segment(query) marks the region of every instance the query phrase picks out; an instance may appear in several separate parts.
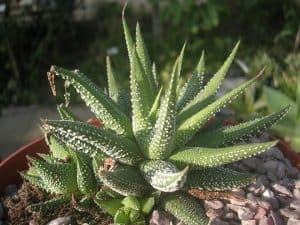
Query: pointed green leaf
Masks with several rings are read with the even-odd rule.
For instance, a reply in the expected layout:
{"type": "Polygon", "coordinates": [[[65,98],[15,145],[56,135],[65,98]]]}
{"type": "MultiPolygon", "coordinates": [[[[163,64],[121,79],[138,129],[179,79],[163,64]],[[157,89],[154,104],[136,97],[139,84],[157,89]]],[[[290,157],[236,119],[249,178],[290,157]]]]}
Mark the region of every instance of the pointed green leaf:
{"type": "Polygon", "coordinates": [[[123,8],[122,17],[123,29],[126,43],[129,59],[129,60],[131,64],[132,57],[131,57],[134,46],[134,44],[129,28],[127,24],[127,22],[125,18],[125,7],[123,8]]]}
{"type": "Polygon", "coordinates": [[[131,220],[130,222],[129,211],[129,209],[125,210],[125,208],[123,207],[119,209],[118,210],[114,216],[114,222],[115,224],[124,225],[130,224],[131,220]]]}
{"type": "Polygon", "coordinates": [[[130,95],[129,91],[124,88],[120,88],[122,87],[118,84],[118,79],[115,72],[112,67],[110,58],[107,56],[106,62],[107,64],[107,70],[108,88],[109,96],[116,102],[118,106],[127,116],[131,116],[131,106],[130,95]]]}
{"type": "Polygon", "coordinates": [[[176,97],[176,76],[178,72],[179,67],[178,62],[178,58],[173,68],[171,80],[169,84],[168,89],[161,104],[158,116],[149,138],[149,146],[145,154],[151,159],[162,159],[168,156],[172,151],[174,146],[174,142],[176,123],[176,115],[175,111],[176,97]]]}
{"type": "Polygon", "coordinates": [[[62,104],[58,105],[57,106],[57,111],[58,111],[60,116],[62,120],[67,120],[78,121],[80,120],[77,116],[73,114],[73,112],[64,105],[62,104]]]}
{"type": "Polygon", "coordinates": [[[111,61],[108,55],[106,58],[107,75],[108,83],[108,88],[109,96],[112,98],[119,93],[120,89],[120,88],[117,81],[117,77],[113,68],[112,69],[111,61]]]}
{"type": "Polygon", "coordinates": [[[182,88],[179,95],[178,100],[177,107],[177,111],[181,111],[184,106],[189,102],[199,93],[202,88],[204,76],[205,64],[204,56],[204,52],[203,51],[199,61],[199,62],[194,72],[193,72],[191,77],[182,88]]]}
{"type": "Polygon", "coordinates": [[[178,64],[177,67],[178,67],[177,70],[177,74],[175,74],[178,82],[178,80],[179,80],[182,69],[182,64],[185,50],[186,46],[186,42],[185,42],[177,59],[178,64]]]}
{"type": "Polygon", "coordinates": [[[192,116],[196,113],[201,110],[205,107],[213,100],[215,95],[217,91],[221,85],[228,70],[232,62],[233,61],[237,51],[238,50],[239,42],[238,42],[234,48],[229,56],[221,67],[216,73],[202,90],[191,100],[189,102],[180,112],[180,117],[187,118],[191,117],[192,116]]]}
{"type": "Polygon", "coordinates": [[[238,96],[249,86],[260,77],[263,71],[261,71],[258,76],[242,84],[217,100],[209,105],[203,109],[188,117],[185,117],[188,115],[179,114],[177,117],[177,121],[178,127],[177,125],[176,144],[178,146],[182,146],[186,144],[202,126],[222,108],[229,104],[238,96]]]}
{"type": "Polygon", "coordinates": [[[208,219],[206,216],[205,211],[201,203],[193,197],[183,192],[177,192],[173,193],[170,193],[164,196],[159,204],[164,210],[170,213],[186,224],[189,225],[207,225],[208,223],[208,219]]]}
{"type": "Polygon", "coordinates": [[[152,65],[152,72],[157,89],[160,85],[160,80],[158,76],[156,66],[154,62],[152,65]]]}
{"type": "Polygon", "coordinates": [[[120,165],[118,165],[118,167],[112,171],[108,170],[109,171],[102,171],[98,174],[102,182],[113,190],[125,196],[131,195],[134,196],[142,196],[148,193],[152,190],[151,186],[147,183],[136,168],[128,166],[120,165]]]}
{"type": "Polygon", "coordinates": [[[137,56],[135,49],[133,49],[132,56],[131,66],[130,81],[131,92],[132,112],[132,116],[133,130],[136,138],[141,148],[145,148],[147,140],[147,136],[148,136],[151,128],[150,117],[149,119],[148,114],[154,101],[154,97],[152,94],[148,80],[143,70],[142,66],[138,57],[137,56]]]}
{"type": "Polygon", "coordinates": [[[122,199],[121,198],[119,199],[108,199],[110,200],[96,199],[94,200],[97,205],[105,212],[111,215],[112,216],[114,216],[121,207],[123,207],[122,203],[122,199]]]}
{"type": "Polygon", "coordinates": [[[195,167],[212,167],[230,163],[246,158],[259,154],[270,148],[276,144],[276,140],[275,142],[269,142],[254,144],[240,145],[222,148],[211,148],[193,147],[184,149],[178,151],[168,159],[176,165],[182,167],[189,165],[195,167]]]}
{"type": "MultiPolygon", "coordinates": [[[[48,187],[44,184],[43,180],[41,179],[39,175],[34,175],[27,171],[26,173],[20,173],[22,177],[23,178],[33,185],[42,189],[46,191],[48,191],[48,187]]],[[[32,168],[31,166],[30,170],[32,168]]]]}
{"type": "Polygon", "coordinates": [[[144,212],[142,213],[146,215],[150,214],[153,209],[153,208],[155,204],[155,198],[153,197],[149,197],[151,198],[144,198],[140,199],[141,209],[141,211],[144,212]]]}
{"type": "Polygon", "coordinates": [[[300,123],[300,77],[298,74],[297,82],[296,97],[297,113],[297,118],[300,123]]]}
{"type": "Polygon", "coordinates": [[[184,186],[186,180],[188,169],[188,168],[183,169],[185,170],[179,171],[172,163],[160,160],[149,160],[151,161],[146,161],[141,164],[140,169],[144,177],[151,185],[153,187],[157,190],[160,190],[164,192],[173,192],[180,189],[184,186]]]}
{"type": "Polygon", "coordinates": [[[137,23],[136,30],[136,50],[138,58],[139,58],[149,83],[150,89],[152,91],[153,95],[155,95],[157,91],[157,86],[155,82],[155,78],[154,77],[151,69],[151,65],[150,58],[148,54],[148,51],[144,42],[139,24],[140,23],[137,23]]]}
{"type": "Polygon", "coordinates": [[[135,143],[123,137],[119,136],[112,132],[95,126],[80,122],[76,121],[62,121],[50,120],[44,122],[43,127],[45,131],[50,133],[59,139],[72,149],[80,152],[85,153],[92,157],[100,151],[117,160],[126,164],[135,164],[142,160],[142,156],[138,148],[135,143]]]}
{"type": "Polygon", "coordinates": [[[93,194],[97,191],[97,182],[93,172],[92,165],[92,159],[83,153],[72,151],[73,158],[74,158],[76,162],[77,172],[77,184],[80,192],[86,196],[89,196],[93,194]]]}
{"type": "Polygon", "coordinates": [[[237,43],[228,57],[224,63],[216,73],[210,80],[204,88],[203,91],[199,92],[201,93],[198,97],[202,96],[202,99],[206,98],[206,97],[215,95],[217,91],[221,85],[234,59],[240,44],[240,42],[237,42],[237,43]]]}
{"type": "Polygon", "coordinates": [[[202,190],[215,191],[224,191],[229,190],[247,185],[253,182],[255,178],[255,176],[247,173],[243,173],[235,171],[231,169],[222,167],[216,167],[214,168],[207,168],[196,170],[191,170],[188,174],[186,184],[189,188],[198,188],[202,190]]]}
{"type": "Polygon", "coordinates": [[[59,194],[70,195],[78,192],[76,178],[76,165],[73,163],[63,163],[51,164],[44,161],[35,159],[31,159],[31,163],[32,165],[38,173],[44,184],[47,189],[48,192],[59,194]]]}
{"type": "Polygon", "coordinates": [[[71,84],[72,84],[81,97],[85,102],[91,109],[91,110],[96,116],[104,125],[105,127],[113,130],[117,133],[125,136],[132,137],[131,121],[119,108],[117,104],[112,100],[98,87],[90,80],[85,76],[77,70],[73,71],[70,71],[56,66],[52,66],[50,72],[60,76],[71,84]]]}
{"type": "Polygon", "coordinates": [[[51,136],[47,138],[47,143],[53,156],[54,157],[56,158],[65,160],[66,159],[70,156],[69,149],[64,143],[54,136],[50,135],[51,136]]]}
{"type": "Polygon", "coordinates": [[[161,87],[158,93],[157,94],[157,95],[153,104],[149,113],[149,116],[151,120],[155,120],[157,117],[158,110],[161,102],[162,91],[162,87],[161,87]]]}
{"type": "Polygon", "coordinates": [[[49,154],[39,153],[37,153],[38,156],[45,161],[51,164],[60,163],[62,162],[58,159],[49,154]]]}
{"type": "Polygon", "coordinates": [[[129,196],[125,197],[122,201],[122,203],[125,207],[130,208],[137,210],[140,210],[141,208],[141,206],[138,200],[135,196],[129,196]]]}
{"type": "Polygon", "coordinates": [[[217,147],[241,141],[245,141],[244,140],[259,134],[263,132],[269,128],[283,117],[289,111],[289,106],[288,106],[275,113],[242,123],[237,125],[224,127],[216,130],[210,131],[204,133],[200,133],[194,137],[189,145],[192,146],[213,147],[217,147]]]}

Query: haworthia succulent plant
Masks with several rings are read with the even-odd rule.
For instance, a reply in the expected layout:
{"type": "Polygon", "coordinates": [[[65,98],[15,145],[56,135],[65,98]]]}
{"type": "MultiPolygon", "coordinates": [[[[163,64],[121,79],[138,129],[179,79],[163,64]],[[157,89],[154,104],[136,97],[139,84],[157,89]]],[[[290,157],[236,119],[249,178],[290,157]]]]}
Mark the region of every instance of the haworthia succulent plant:
{"type": "Polygon", "coordinates": [[[23,177],[38,187],[56,195],[55,199],[31,206],[30,211],[51,210],[59,204],[70,201],[73,197],[78,199],[76,210],[86,210],[93,200],[101,209],[113,216],[116,224],[146,224],[145,219],[155,205],[172,214],[188,225],[204,225],[208,222],[203,207],[203,202],[193,196],[194,191],[224,191],[252,183],[254,178],[252,174],[238,172],[221,166],[258,154],[273,146],[276,142],[236,145],[232,144],[264,131],[280,119],[287,112],[288,107],[273,114],[236,125],[223,127],[221,123],[211,120],[218,112],[258,79],[260,75],[232,90],[217,100],[215,95],[237,52],[238,44],[218,71],[203,88],[204,64],[204,54],[201,55],[197,66],[191,77],[185,84],[181,85],[180,80],[184,81],[181,76],[185,43],[175,63],[167,86],[160,86],[159,77],[150,58],[138,24],[136,31],[136,41],[132,38],[128,25],[123,14],[123,26],[129,58],[130,76],[130,93],[119,86],[117,76],[108,57],[107,59],[108,95],[78,71],[70,71],[54,65],[48,74],[51,79],[52,91],[54,83],[53,76],[58,75],[75,88],[82,98],[104,125],[104,129],[79,121],[64,104],[57,107],[62,120],[43,120],[42,127],[51,151],[50,155],[40,155],[40,159],[30,159],[30,168],[26,173],[22,173],[23,177]],[[123,100],[130,96],[131,104],[123,100]]]}

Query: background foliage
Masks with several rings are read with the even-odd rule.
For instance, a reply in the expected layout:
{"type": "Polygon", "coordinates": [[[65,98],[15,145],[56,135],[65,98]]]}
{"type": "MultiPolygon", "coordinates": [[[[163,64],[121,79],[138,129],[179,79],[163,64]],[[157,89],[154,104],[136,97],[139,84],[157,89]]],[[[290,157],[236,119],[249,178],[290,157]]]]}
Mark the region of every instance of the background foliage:
{"type": "MultiPolygon", "coordinates": [[[[45,74],[51,64],[63,65],[69,68],[79,68],[91,77],[102,86],[106,86],[105,69],[105,55],[110,54],[117,69],[122,75],[121,79],[126,82],[128,74],[125,47],[120,29],[120,18],[123,5],[116,1],[104,1],[97,6],[97,13],[90,19],[76,19],[74,15],[75,10],[87,8],[85,1],[68,0],[64,1],[54,0],[50,1],[36,0],[32,4],[21,6],[22,1],[0,1],[7,4],[5,12],[1,14],[0,46],[0,106],[55,103],[50,97],[45,74]]],[[[213,0],[178,0],[168,1],[148,0],[145,7],[134,10],[134,0],[129,3],[126,13],[132,31],[135,26],[135,21],[142,23],[143,32],[151,53],[157,61],[158,69],[162,74],[167,74],[176,55],[185,40],[189,45],[184,69],[187,73],[193,68],[192,59],[198,58],[203,48],[207,54],[207,71],[213,71],[224,59],[226,55],[239,38],[243,42],[238,57],[250,67],[251,75],[256,72],[255,62],[260,62],[261,57],[265,57],[271,71],[270,75],[282,74],[277,71],[290,65],[286,62],[288,55],[295,54],[299,51],[300,34],[299,30],[300,12],[300,3],[296,0],[249,0],[241,1],[227,0],[223,1],[213,0]]],[[[285,84],[279,84],[269,77],[265,83],[280,89],[285,92],[289,92],[285,84]]],[[[244,74],[236,67],[230,72],[235,76],[240,76],[244,74]]]]}

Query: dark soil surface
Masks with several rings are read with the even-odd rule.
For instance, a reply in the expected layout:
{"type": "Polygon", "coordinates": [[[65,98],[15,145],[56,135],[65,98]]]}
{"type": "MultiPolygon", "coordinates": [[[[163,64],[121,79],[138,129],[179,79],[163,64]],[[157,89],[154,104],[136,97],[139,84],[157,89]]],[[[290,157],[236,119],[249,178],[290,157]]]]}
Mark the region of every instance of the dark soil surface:
{"type": "Polygon", "coordinates": [[[78,224],[78,225],[86,223],[92,220],[94,223],[92,224],[103,225],[109,225],[112,221],[110,217],[99,210],[99,208],[92,208],[87,212],[80,212],[75,209],[72,202],[61,206],[57,211],[52,214],[44,215],[40,213],[32,213],[27,210],[27,207],[32,204],[41,202],[46,201],[54,197],[48,194],[34,186],[24,181],[18,192],[13,195],[2,197],[1,199],[3,203],[6,210],[7,217],[7,221],[9,225],[45,225],[50,221],[56,218],[61,217],[71,216],[74,221],[74,224],[78,224]]]}

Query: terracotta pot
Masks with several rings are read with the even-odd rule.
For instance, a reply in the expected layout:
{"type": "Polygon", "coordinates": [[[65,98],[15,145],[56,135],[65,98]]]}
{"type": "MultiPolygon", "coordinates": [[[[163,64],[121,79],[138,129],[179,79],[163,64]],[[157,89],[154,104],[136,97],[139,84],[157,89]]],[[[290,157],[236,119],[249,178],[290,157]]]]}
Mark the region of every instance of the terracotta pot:
{"type": "Polygon", "coordinates": [[[46,153],[50,150],[49,149],[44,139],[44,137],[41,137],[22,147],[14,152],[5,159],[0,163],[0,175],[1,179],[0,184],[0,194],[6,186],[12,184],[18,184],[22,181],[19,171],[23,171],[27,169],[28,169],[27,159],[26,157],[27,155],[34,156],[38,154],[36,153],[46,153]]]}
{"type": "MultiPolygon", "coordinates": [[[[21,171],[28,170],[27,156],[35,156],[39,153],[46,153],[50,151],[44,139],[44,137],[40,137],[28,144],[20,148],[14,152],[6,158],[0,163],[0,195],[3,190],[7,185],[14,184],[20,184],[22,179],[19,173],[21,171]]],[[[103,126],[99,120],[95,119],[91,119],[86,122],[99,127],[102,128],[103,126]]]]}

